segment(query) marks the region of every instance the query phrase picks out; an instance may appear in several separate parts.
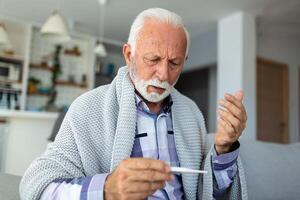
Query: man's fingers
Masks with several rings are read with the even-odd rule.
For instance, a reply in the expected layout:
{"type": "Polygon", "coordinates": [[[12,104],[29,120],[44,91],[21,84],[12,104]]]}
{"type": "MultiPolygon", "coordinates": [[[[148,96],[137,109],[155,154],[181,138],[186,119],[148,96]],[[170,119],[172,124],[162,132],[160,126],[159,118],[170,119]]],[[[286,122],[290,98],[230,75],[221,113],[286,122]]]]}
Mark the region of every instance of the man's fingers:
{"type": "Polygon", "coordinates": [[[154,170],[163,172],[168,173],[170,172],[170,168],[165,162],[158,160],[151,159],[145,158],[131,158],[124,161],[125,163],[126,168],[133,170],[154,170]]]}
{"type": "Polygon", "coordinates": [[[163,173],[158,171],[152,170],[133,170],[130,172],[130,176],[129,179],[133,181],[150,181],[148,182],[157,181],[169,181],[173,179],[173,175],[170,173],[163,173]]]}
{"type": "Polygon", "coordinates": [[[221,117],[219,118],[219,122],[222,127],[226,132],[227,133],[229,134],[228,137],[235,137],[236,135],[235,131],[231,124],[226,121],[226,120],[221,117]]]}
{"type": "Polygon", "coordinates": [[[243,101],[244,96],[244,92],[242,90],[238,90],[240,91],[235,92],[234,96],[238,99],[236,100],[243,101]]]}
{"type": "Polygon", "coordinates": [[[225,95],[225,99],[230,102],[234,104],[236,106],[241,109],[245,109],[244,108],[242,101],[239,100],[234,96],[230,94],[226,93],[225,95]]]}
{"type": "Polygon", "coordinates": [[[146,181],[135,181],[130,183],[130,188],[129,186],[126,192],[129,193],[147,193],[155,191],[164,187],[165,186],[165,182],[163,181],[156,181],[152,182],[146,181]]]}
{"type": "Polygon", "coordinates": [[[223,119],[228,123],[230,123],[234,129],[234,130],[237,134],[240,130],[241,128],[241,121],[234,116],[229,112],[222,109],[219,109],[218,112],[219,114],[222,118],[223,119]]]}
{"type": "Polygon", "coordinates": [[[173,179],[169,165],[162,161],[152,159],[142,158],[129,158],[122,161],[116,169],[107,177],[106,182],[106,191],[108,191],[106,194],[117,197],[117,199],[144,199],[146,198],[157,190],[163,187],[165,182],[173,179]]]}
{"type": "Polygon", "coordinates": [[[219,101],[220,105],[222,106],[231,112],[238,118],[242,121],[246,121],[247,119],[246,109],[245,108],[242,102],[238,98],[242,99],[242,97],[236,97],[230,94],[225,94],[225,100],[223,100],[223,99],[219,101]]]}
{"type": "Polygon", "coordinates": [[[243,121],[245,117],[243,111],[236,106],[230,102],[226,100],[221,99],[219,102],[220,105],[225,108],[230,112],[237,118],[241,121],[243,121]]]}
{"type": "Polygon", "coordinates": [[[219,120],[219,125],[222,130],[223,128],[222,132],[226,134],[219,134],[215,137],[217,137],[219,142],[217,143],[220,145],[225,145],[229,143],[232,143],[234,139],[235,140],[236,140],[236,136],[237,136],[233,129],[226,121],[221,118],[219,120]]]}

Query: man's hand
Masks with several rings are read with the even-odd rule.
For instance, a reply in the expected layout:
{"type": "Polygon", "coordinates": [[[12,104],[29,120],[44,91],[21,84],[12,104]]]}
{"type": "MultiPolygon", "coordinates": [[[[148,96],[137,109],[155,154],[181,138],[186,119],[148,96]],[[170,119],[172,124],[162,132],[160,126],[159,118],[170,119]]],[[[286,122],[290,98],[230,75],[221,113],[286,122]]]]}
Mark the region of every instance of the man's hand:
{"type": "Polygon", "coordinates": [[[219,103],[224,109],[221,108],[218,110],[219,118],[216,135],[215,136],[215,147],[218,154],[228,153],[233,143],[238,140],[238,139],[242,133],[246,126],[247,116],[246,111],[242,102],[244,95],[242,91],[238,91],[233,95],[225,94],[225,99],[220,99],[219,103]]]}
{"type": "Polygon", "coordinates": [[[170,167],[162,161],[158,160],[149,159],[143,158],[130,158],[121,162],[117,168],[107,177],[104,187],[104,196],[105,200],[125,199],[136,200],[134,199],[140,200],[146,198],[155,192],[155,191],[164,187],[166,181],[170,181],[174,178],[170,171],[170,167]]]}

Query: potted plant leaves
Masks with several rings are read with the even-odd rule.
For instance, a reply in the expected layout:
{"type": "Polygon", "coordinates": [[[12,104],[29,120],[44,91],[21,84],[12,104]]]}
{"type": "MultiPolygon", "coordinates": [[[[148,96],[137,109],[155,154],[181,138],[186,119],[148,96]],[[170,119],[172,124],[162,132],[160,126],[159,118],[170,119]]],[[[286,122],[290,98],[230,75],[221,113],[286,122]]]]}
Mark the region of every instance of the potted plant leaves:
{"type": "Polygon", "coordinates": [[[30,94],[37,93],[38,89],[38,85],[42,82],[40,80],[34,77],[30,77],[28,80],[28,93],[30,94]]]}

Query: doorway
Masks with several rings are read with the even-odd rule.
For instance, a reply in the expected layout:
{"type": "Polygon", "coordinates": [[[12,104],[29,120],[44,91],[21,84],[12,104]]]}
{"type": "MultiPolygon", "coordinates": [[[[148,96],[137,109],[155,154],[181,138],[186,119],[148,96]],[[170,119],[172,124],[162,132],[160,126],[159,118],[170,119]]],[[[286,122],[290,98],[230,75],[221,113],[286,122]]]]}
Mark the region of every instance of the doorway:
{"type": "Polygon", "coordinates": [[[288,65],[275,61],[259,57],[257,60],[257,139],[264,141],[280,143],[289,143],[288,126],[288,65]]]}

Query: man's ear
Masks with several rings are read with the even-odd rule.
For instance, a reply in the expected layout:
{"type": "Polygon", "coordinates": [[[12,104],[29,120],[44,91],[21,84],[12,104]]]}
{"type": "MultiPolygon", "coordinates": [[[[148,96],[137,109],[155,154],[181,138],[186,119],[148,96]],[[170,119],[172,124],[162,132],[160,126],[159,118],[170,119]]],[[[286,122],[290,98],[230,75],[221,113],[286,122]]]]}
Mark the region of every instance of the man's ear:
{"type": "Polygon", "coordinates": [[[129,67],[130,66],[131,58],[131,48],[130,44],[127,43],[123,45],[123,50],[122,48],[124,58],[127,66],[129,67]]]}

